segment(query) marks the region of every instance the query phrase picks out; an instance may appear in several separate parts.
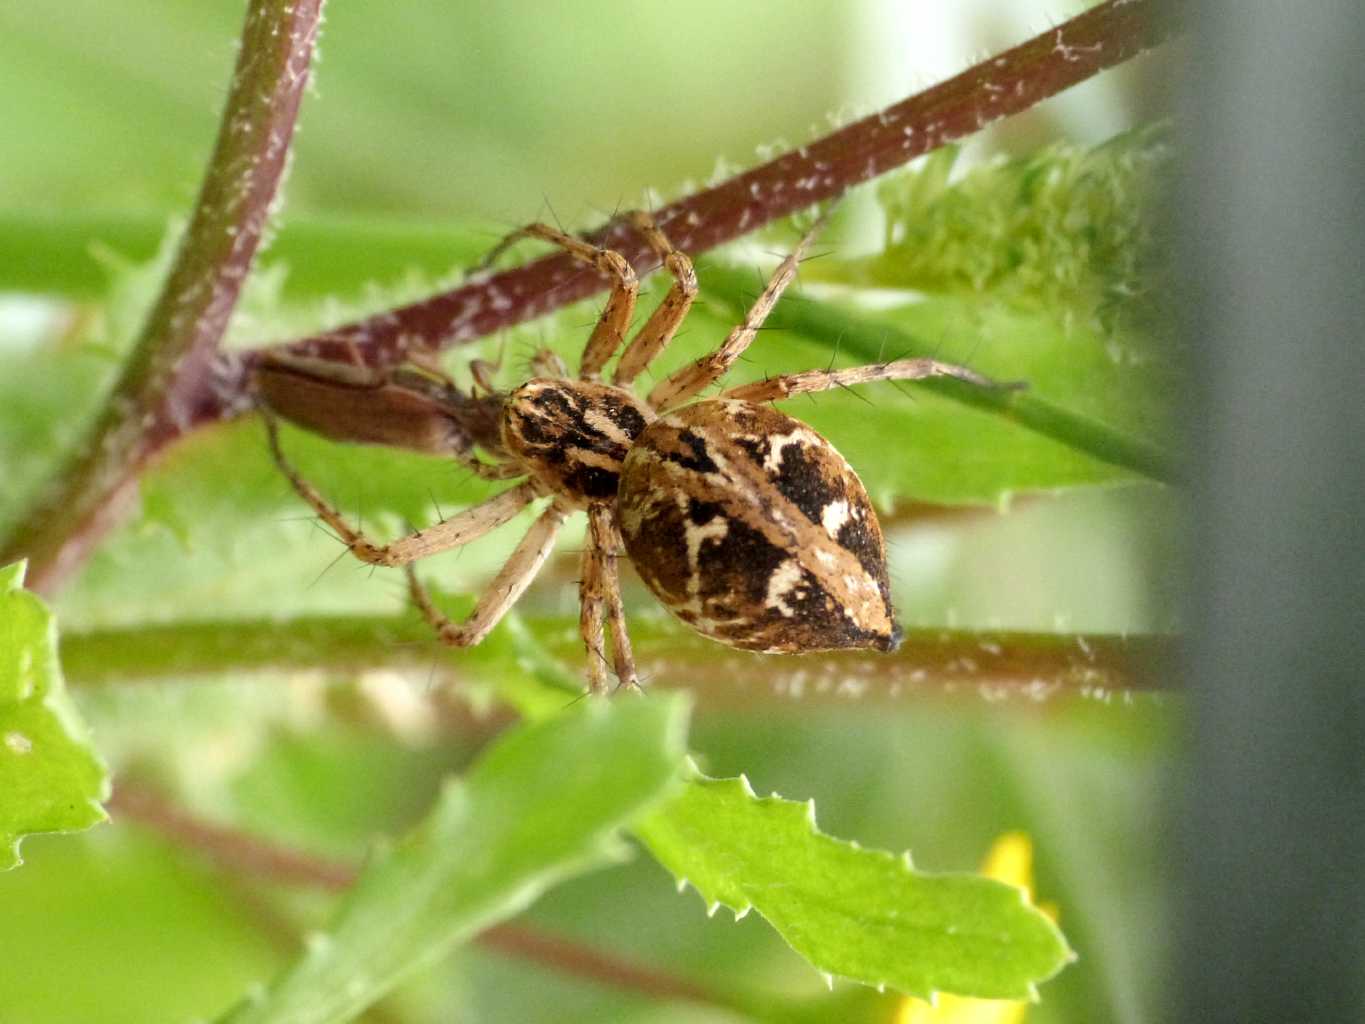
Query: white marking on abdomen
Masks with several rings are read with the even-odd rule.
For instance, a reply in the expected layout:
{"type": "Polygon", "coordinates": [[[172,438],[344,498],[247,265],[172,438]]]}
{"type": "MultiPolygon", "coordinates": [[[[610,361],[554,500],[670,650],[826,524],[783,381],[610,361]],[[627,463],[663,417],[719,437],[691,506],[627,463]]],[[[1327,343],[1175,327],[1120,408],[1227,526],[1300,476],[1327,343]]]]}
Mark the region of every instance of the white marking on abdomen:
{"type": "Polygon", "coordinates": [[[850,511],[848,502],[843,499],[838,499],[827,504],[822,511],[821,520],[823,527],[830,538],[836,540],[840,529],[850,520],[850,511]]]}

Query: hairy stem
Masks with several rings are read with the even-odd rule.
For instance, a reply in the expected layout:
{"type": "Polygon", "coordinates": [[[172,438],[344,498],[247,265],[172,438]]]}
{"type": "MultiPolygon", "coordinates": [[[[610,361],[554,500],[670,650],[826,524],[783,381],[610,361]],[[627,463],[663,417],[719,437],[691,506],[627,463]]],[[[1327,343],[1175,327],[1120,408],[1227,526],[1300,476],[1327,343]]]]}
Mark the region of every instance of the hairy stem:
{"type": "MultiPolygon", "coordinates": [[[[195,427],[234,415],[244,408],[250,357],[212,356],[250,262],[284,159],[308,66],[322,0],[252,0],[237,75],[203,193],[173,271],[147,323],[138,350],[88,441],[0,548],[0,563],[27,555],[34,588],[49,593],[82,562],[105,532],[118,522],[141,469],[162,449],[195,427]]],[[[697,254],[850,188],[1060,92],[1167,40],[1176,26],[1157,15],[1157,0],[1110,0],[915,96],[655,213],[678,248],[697,254]]],[[[291,344],[293,353],[381,367],[401,362],[415,349],[429,352],[535,318],[605,288],[605,281],[558,254],[291,344]]],[[[657,262],[630,227],[614,222],[591,237],[623,252],[640,271],[649,271],[657,262]]]]}
{"type": "MultiPolygon", "coordinates": [[[[925,91],[717,185],[655,211],[655,219],[678,248],[695,255],[851,188],[1033,105],[1165,41],[1174,26],[1155,15],[1153,0],[1111,0],[925,91]]],[[[486,335],[547,313],[604,289],[608,282],[560,253],[409,305],[289,345],[293,353],[345,361],[357,356],[370,365],[393,365],[415,347],[437,349],[486,335]]],[[[659,261],[627,223],[616,221],[588,237],[620,252],[642,273],[654,269],[659,261]]]]}
{"type": "MultiPolygon", "coordinates": [[[[1160,666],[1173,654],[1174,640],[1159,636],[1127,637],[925,629],[909,630],[899,652],[819,654],[796,657],[765,657],[733,651],[685,631],[645,621],[631,624],[641,676],[655,686],[685,685],[695,693],[699,711],[761,710],[795,702],[893,704],[914,698],[956,696],[972,700],[1016,699],[1031,702],[1071,696],[1124,697],[1165,690],[1160,666]]],[[[489,660],[507,655],[483,648],[452,653],[436,643],[428,627],[414,616],[384,618],[323,617],[162,625],[64,635],[60,644],[64,671],[73,686],[95,686],[163,680],[190,680],[197,676],[323,668],[351,674],[382,668],[428,673],[436,666],[449,676],[491,679],[521,674],[487,671],[489,660]]],[[[566,623],[552,619],[525,632],[540,639],[549,656],[574,666],[583,654],[566,623]]]]}
{"type": "Polygon", "coordinates": [[[138,474],[150,455],[217,408],[212,379],[216,351],[259,245],[286,163],[300,101],[308,79],[323,0],[251,0],[247,9],[239,53],[217,140],[193,213],[159,297],[149,311],[134,350],[93,428],[16,529],[0,546],[0,563],[27,556],[31,587],[50,593],[80,564],[133,498],[138,474]]]}
{"type": "MultiPolygon", "coordinates": [[[[126,819],[143,825],[184,847],[198,851],[226,870],[258,877],[280,885],[313,887],[342,892],[354,883],[360,872],[354,866],[290,848],[233,828],[201,819],[154,792],[138,785],[121,783],[107,805],[115,820],[126,819]]],[[[474,940],[486,948],[601,985],[658,999],[676,999],[734,1008],[733,1001],[688,980],[620,958],[569,939],[519,925],[502,924],[486,930],[474,940]]]]}

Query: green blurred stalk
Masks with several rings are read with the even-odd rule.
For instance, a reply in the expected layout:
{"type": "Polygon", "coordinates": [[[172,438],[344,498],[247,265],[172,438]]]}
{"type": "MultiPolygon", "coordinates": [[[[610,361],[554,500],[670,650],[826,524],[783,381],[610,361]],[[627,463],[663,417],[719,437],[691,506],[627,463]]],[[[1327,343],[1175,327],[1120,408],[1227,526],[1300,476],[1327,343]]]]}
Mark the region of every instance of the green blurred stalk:
{"type": "MultiPolygon", "coordinates": [[[[293,218],[271,239],[264,262],[289,265],[284,288],[286,297],[309,298],[340,292],[352,292],[370,282],[416,271],[435,277],[473,262],[497,241],[497,229],[345,217],[316,217],[304,219],[293,218]]],[[[100,299],[108,293],[111,260],[120,259],[140,263],[151,260],[174,229],[171,219],[159,213],[32,214],[21,211],[0,211],[0,291],[50,295],[80,300],[100,299]]]]}

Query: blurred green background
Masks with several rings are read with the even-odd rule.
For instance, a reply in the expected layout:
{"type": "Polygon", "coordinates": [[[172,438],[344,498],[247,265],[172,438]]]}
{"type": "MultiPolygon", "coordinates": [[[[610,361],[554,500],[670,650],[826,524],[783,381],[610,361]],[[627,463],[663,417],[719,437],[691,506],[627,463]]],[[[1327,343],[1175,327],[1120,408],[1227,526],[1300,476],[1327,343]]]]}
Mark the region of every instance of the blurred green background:
{"type": "MultiPolygon", "coordinates": [[[[331,4],[313,86],[305,101],[283,215],[333,231],[336,264],[285,267],[267,255],[262,299],[235,327],[238,336],[268,338],[428,288],[450,252],[477,253],[500,230],[550,215],[581,227],[616,209],[670,196],[921,88],[1080,9],[1032,4],[748,3],[418,4],[331,4]],[[357,244],[367,250],[359,268],[344,263],[357,244]]],[[[1046,987],[1029,1021],[1146,1021],[1159,1003],[1164,927],[1160,809],[1171,709],[1156,700],[990,704],[972,695],[957,700],[813,709],[800,705],[700,717],[691,742],[712,774],[749,773],[756,790],[815,800],[825,830],[869,845],[911,850],[921,868],[970,870],[1000,832],[1022,828],[1035,840],[1039,896],[1056,904],[1079,961],[1046,987]]],[[[211,142],[242,16],[240,2],[73,3],[0,8],[0,523],[13,516],[90,413],[156,279],[148,261],[167,222],[189,210],[211,142]]],[[[166,683],[75,694],[114,768],[165,786],[198,811],[334,857],[359,858],[368,841],[418,818],[442,773],[471,758],[491,726],[454,712],[434,713],[425,679],[369,678],[166,683]]],[[[0,1023],[178,1021],[214,1014],[292,955],[300,929],[324,919],[329,900],[231,877],[135,826],[118,822],[86,836],[28,840],[25,866],[0,878],[0,1023]]],[[[201,437],[174,454],[149,483],[143,516],[120,532],[56,603],[62,629],[248,614],[397,610],[396,585],[344,566],[318,578],[335,551],[300,522],[250,423],[201,437]]],[[[1177,621],[1171,582],[1178,509],[1163,489],[1133,485],[1023,498],[996,512],[887,518],[893,576],[905,624],[1130,633],[1171,630],[1177,621]]],[[[536,925],[680,974],[780,992],[819,994],[824,984],[758,920],[708,919],[695,895],[678,896],[662,869],[645,859],[558,889],[529,915],[536,925]]],[[[719,1012],[610,990],[473,948],[389,999],[374,1021],[721,1021],[719,1012]]],[[[1142,120],[1154,105],[1150,65],[1113,72],[966,145],[967,159],[1029,151],[1059,137],[1095,142],[1142,120]]],[[[358,452],[330,470],[322,449],[293,434],[324,488],[389,511],[433,489],[453,501],[473,493],[444,466],[358,452]]],[[[440,564],[443,586],[474,589],[515,541],[514,531],[440,564]]],[[[526,603],[531,614],[573,612],[573,537],[526,603]]],[[[843,417],[855,466],[876,455],[877,437],[856,438],[857,405],[831,404],[819,426],[838,442],[843,417]]],[[[849,246],[876,209],[858,197],[850,202],[849,246]]],[[[544,329],[533,328],[509,343],[514,361],[544,329]]],[[[628,605],[655,615],[642,591],[628,605]]]]}

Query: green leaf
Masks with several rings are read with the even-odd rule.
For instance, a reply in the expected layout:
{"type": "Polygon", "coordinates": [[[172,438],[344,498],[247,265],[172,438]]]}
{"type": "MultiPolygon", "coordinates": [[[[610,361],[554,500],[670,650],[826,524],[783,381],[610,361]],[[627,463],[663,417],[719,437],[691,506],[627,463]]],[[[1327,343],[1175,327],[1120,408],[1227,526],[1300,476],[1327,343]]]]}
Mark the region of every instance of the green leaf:
{"type": "Polygon", "coordinates": [[[259,998],[248,999],[221,1019],[234,1024],[309,1024],[349,1020],[407,976],[428,965],[477,932],[526,908],[548,888],[570,877],[623,858],[624,850],[616,835],[667,792],[682,758],[686,704],[680,697],[643,700],[587,701],[551,718],[520,728],[499,741],[463,779],[450,782],[426,822],[367,868],[345,902],[331,931],[313,938],[306,953],[259,998]]]}
{"type": "Polygon", "coordinates": [[[107,818],[99,802],[109,795],[106,769],[88,741],[85,729],[66,695],[57,658],[55,620],[42,601],[22,588],[25,564],[21,562],[0,569],[0,871],[19,865],[19,841],[29,833],[82,831],[107,818]]]}
{"type": "Polygon", "coordinates": [[[683,884],[693,885],[712,910],[724,904],[739,916],[756,908],[797,952],[822,972],[924,998],[938,992],[999,999],[1032,998],[1036,984],[1054,975],[1073,957],[1060,931],[1013,886],[971,874],[926,874],[913,869],[907,856],[869,849],[825,835],[815,826],[813,804],[756,797],[745,778],[718,780],[698,776],[677,796],[636,829],[659,861],[683,884]]]}
{"type": "Polygon", "coordinates": [[[1158,287],[1166,260],[1152,233],[1155,220],[1148,210],[1173,180],[1174,154],[1167,122],[1156,122],[1117,135],[1094,147],[1063,141],[1011,159],[982,162],[957,175],[958,147],[947,147],[929,156],[919,167],[887,175],[876,187],[884,218],[884,243],[880,253],[811,266],[809,278],[943,294],[958,292],[988,294],[1050,309],[1068,307],[1074,316],[1096,315],[1112,323],[1115,303],[1127,306],[1158,287]]]}
{"type": "MultiPolygon", "coordinates": [[[[1023,381],[1024,390],[990,390],[941,377],[899,386],[888,382],[859,387],[854,394],[825,393],[791,401],[784,407],[828,436],[851,459],[860,439],[883,465],[882,476],[898,481],[897,496],[946,504],[995,503],[1013,493],[1153,479],[1168,482],[1178,478],[1170,399],[1181,387],[1172,361],[1152,351],[1150,341],[1133,332],[1111,334],[1047,311],[1004,303],[987,296],[939,296],[888,310],[873,311],[802,296],[781,303],[769,321],[783,336],[763,338],[746,357],[767,376],[830,364],[832,350],[840,367],[908,357],[930,357],[966,365],[999,381],[1023,381]],[[855,441],[846,451],[840,431],[846,428],[855,441]]],[[[754,271],[709,265],[703,278],[708,296],[723,301],[737,318],[755,293],[754,271]]],[[[735,373],[726,383],[735,384],[747,374],[735,373]]]]}
{"type": "MultiPolygon", "coordinates": [[[[294,300],[357,292],[375,281],[391,281],[416,272],[435,278],[478,259],[498,234],[497,229],[405,219],[328,216],[324,217],[293,217],[281,226],[261,260],[263,268],[287,268],[281,288],[283,299],[294,300]]],[[[0,209],[0,285],[8,290],[60,294],[83,298],[103,298],[112,274],[108,252],[118,253],[121,261],[141,262],[153,259],[167,236],[166,218],[150,214],[101,214],[70,206],[59,211],[0,209]]]]}
{"type": "MultiPolygon", "coordinates": [[[[802,282],[837,285],[836,300],[794,289],[765,325],[775,330],[752,347],[730,384],[754,368],[763,375],[916,356],[961,363],[1001,381],[1023,381],[1026,389],[991,391],[940,378],[902,387],[916,402],[898,399],[890,383],[858,388],[856,394],[826,394],[791,404],[791,412],[827,434],[863,473],[860,448],[876,457],[865,481],[879,503],[901,498],[945,504],[1001,502],[1014,493],[1153,480],[1169,483],[1180,479],[1180,437],[1172,410],[1180,405],[1182,359],[1171,349],[1151,297],[1161,293],[1165,264],[1144,209],[1170,176],[1170,150],[1160,125],[1118,136],[1098,148],[1056,145],[1014,160],[982,164],[953,179],[954,151],[935,153],[917,170],[890,176],[877,189],[887,229],[883,248],[872,256],[844,258],[841,246],[801,267],[802,282]]],[[[759,289],[753,269],[706,266],[699,272],[707,298],[720,300],[733,323],[759,289]]],[[[790,249],[793,224],[769,231],[769,243],[790,249]]]]}

